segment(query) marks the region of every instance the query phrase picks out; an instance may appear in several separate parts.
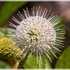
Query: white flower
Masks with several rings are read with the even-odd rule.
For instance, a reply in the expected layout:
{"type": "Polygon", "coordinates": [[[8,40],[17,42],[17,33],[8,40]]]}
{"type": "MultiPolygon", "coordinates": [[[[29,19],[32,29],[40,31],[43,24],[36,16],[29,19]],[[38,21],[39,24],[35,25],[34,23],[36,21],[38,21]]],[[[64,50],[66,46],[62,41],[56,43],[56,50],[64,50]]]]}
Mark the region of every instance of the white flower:
{"type": "Polygon", "coordinates": [[[57,16],[52,15],[52,13],[48,13],[50,12],[45,9],[44,11],[42,11],[44,10],[39,7],[35,9],[34,6],[32,10],[32,14],[31,17],[29,13],[27,8],[26,12],[24,9],[24,14],[21,14],[19,11],[17,15],[22,19],[22,21],[18,21],[15,17],[12,18],[15,22],[19,24],[18,26],[11,23],[12,26],[16,28],[15,35],[16,40],[19,47],[24,51],[27,50],[25,51],[31,50],[32,53],[37,54],[42,54],[40,55],[44,54],[47,55],[47,56],[50,60],[50,54],[53,54],[56,58],[57,56],[55,55],[55,51],[58,52],[60,52],[59,47],[56,47],[62,44],[62,39],[64,39],[64,30],[62,29],[62,25],[59,25],[60,21],[60,18],[58,22],[55,22],[57,16]],[[50,14],[50,18],[49,16],[50,14]],[[55,50],[52,50],[53,49],[55,50]]]}

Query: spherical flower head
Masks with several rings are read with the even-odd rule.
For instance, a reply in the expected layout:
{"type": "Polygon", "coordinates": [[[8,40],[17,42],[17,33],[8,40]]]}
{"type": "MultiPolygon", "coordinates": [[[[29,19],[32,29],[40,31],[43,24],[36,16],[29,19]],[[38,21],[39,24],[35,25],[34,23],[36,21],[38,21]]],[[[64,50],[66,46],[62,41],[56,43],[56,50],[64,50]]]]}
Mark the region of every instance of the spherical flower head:
{"type": "MultiPolygon", "coordinates": [[[[50,23],[52,22],[50,22],[44,18],[39,16],[33,16],[35,17],[30,17],[22,21],[21,22],[19,26],[17,26],[16,31],[16,36],[18,41],[19,39],[20,43],[19,44],[23,45],[22,49],[27,48],[31,48],[29,47],[36,48],[37,48],[38,51],[40,51],[40,53],[44,53],[43,52],[42,48],[44,48],[48,50],[51,49],[51,45],[55,44],[56,37],[56,33],[54,29],[53,30],[53,25],[50,23]]],[[[34,48],[32,51],[35,52],[34,48]]]]}
{"type": "Polygon", "coordinates": [[[61,25],[60,27],[60,19],[56,21],[59,21],[57,22],[54,20],[58,19],[57,16],[54,15],[49,11],[45,9],[44,10],[40,8],[41,7],[35,8],[33,6],[32,10],[32,14],[31,17],[29,13],[27,8],[26,12],[24,9],[23,12],[24,10],[24,15],[21,13],[19,11],[17,15],[23,20],[21,21],[19,21],[14,17],[11,19],[18,23],[18,26],[14,25],[15,24],[10,23],[12,26],[16,28],[15,35],[16,41],[18,46],[20,46],[20,47],[23,51],[30,50],[32,50],[30,51],[35,54],[39,54],[43,55],[41,54],[46,54],[49,59],[50,59],[50,53],[54,55],[56,58],[56,56],[53,49],[57,50],[56,51],[56,52],[60,52],[59,48],[55,46],[62,44],[62,39],[64,39],[64,30],[62,28],[63,26],[61,25]]]}

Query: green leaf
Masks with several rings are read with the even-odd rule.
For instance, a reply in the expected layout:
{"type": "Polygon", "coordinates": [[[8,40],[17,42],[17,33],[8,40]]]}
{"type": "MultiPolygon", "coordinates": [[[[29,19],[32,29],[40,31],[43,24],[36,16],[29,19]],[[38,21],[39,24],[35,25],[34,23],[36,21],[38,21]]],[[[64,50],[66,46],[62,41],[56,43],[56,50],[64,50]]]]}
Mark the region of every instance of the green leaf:
{"type": "Polygon", "coordinates": [[[42,68],[42,69],[47,68],[47,69],[51,68],[50,62],[48,60],[44,55],[40,55],[38,56],[34,54],[30,53],[27,58],[25,62],[24,64],[23,62],[23,66],[26,70],[26,68],[39,68],[37,69],[42,68]]]}
{"type": "Polygon", "coordinates": [[[19,8],[26,3],[24,2],[5,2],[1,8],[0,11],[0,25],[1,27],[8,18],[9,20],[9,18],[12,14],[13,13],[19,8]]]}
{"type": "Polygon", "coordinates": [[[0,61],[0,68],[11,68],[9,64],[3,61],[0,61]]]}
{"type": "Polygon", "coordinates": [[[65,68],[63,69],[68,68],[66,69],[70,68],[70,47],[66,48],[68,49],[65,49],[61,56],[59,58],[56,64],[55,68],[65,68]]]}
{"type": "Polygon", "coordinates": [[[0,28],[0,37],[8,37],[8,35],[13,35],[14,34],[14,30],[13,29],[5,28],[0,28]]]}

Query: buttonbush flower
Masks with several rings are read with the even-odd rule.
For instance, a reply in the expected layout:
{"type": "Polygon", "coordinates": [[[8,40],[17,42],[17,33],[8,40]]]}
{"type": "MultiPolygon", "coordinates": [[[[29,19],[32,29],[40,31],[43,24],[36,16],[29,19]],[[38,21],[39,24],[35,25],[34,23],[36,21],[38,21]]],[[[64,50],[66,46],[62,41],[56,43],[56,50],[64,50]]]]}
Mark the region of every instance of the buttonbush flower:
{"type": "Polygon", "coordinates": [[[51,54],[55,56],[56,57],[57,57],[55,53],[56,52],[58,53],[62,51],[59,49],[62,45],[63,40],[64,38],[64,34],[65,32],[63,27],[63,23],[61,23],[61,19],[57,16],[52,13],[52,12],[47,10],[46,8],[44,9],[43,9],[40,7],[33,7],[32,9],[31,7],[31,12],[28,11],[28,9],[27,7],[25,11],[23,8],[23,12],[25,13],[22,13],[18,12],[17,14],[19,18],[20,19],[18,19],[14,17],[11,19],[14,21],[19,25],[16,25],[11,22],[10,21],[10,25],[14,27],[15,33],[14,37],[15,37],[18,48],[19,47],[24,51],[22,52],[27,52],[28,50],[32,51],[30,52],[37,55],[41,55],[45,54],[51,61],[50,54],[51,54]],[[18,20],[21,19],[21,21],[18,20]]]}

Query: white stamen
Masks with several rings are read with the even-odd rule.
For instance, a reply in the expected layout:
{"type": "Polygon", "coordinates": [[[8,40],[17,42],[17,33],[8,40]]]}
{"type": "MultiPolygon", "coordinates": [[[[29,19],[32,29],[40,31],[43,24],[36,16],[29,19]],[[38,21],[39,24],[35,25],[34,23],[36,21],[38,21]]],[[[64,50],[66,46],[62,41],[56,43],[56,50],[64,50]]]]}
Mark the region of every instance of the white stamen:
{"type": "Polygon", "coordinates": [[[24,16],[18,11],[17,15],[18,15],[21,20],[24,20],[24,16]]]}
{"type": "Polygon", "coordinates": [[[16,25],[10,22],[9,21],[10,24],[9,25],[15,28],[18,27],[16,25]]]}
{"type": "Polygon", "coordinates": [[[20,23],[13,15],[12,20],[19,24],[20,23]]]}

